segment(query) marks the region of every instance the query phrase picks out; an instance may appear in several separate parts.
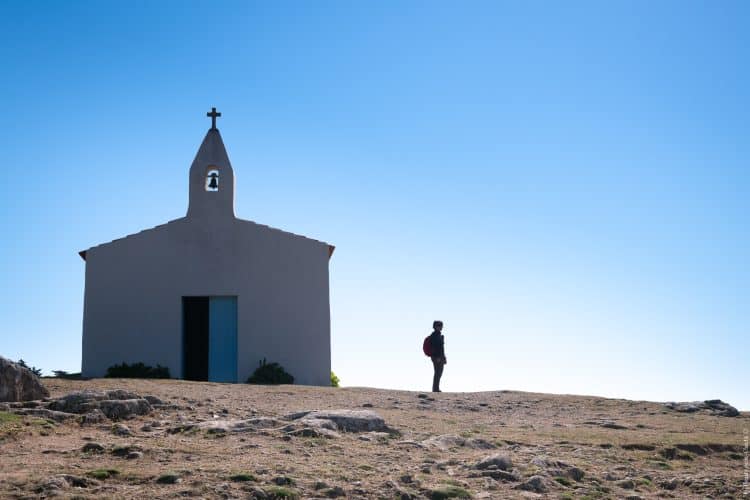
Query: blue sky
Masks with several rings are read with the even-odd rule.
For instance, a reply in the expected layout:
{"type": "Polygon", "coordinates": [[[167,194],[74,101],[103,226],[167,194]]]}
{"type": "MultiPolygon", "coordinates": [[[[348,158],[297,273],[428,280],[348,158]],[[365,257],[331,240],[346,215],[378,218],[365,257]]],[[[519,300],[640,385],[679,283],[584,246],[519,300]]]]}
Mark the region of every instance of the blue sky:
{"type": "Polygon", "coordinates": [[[84,266],[76,251],[185,215],[188,168],[210,122],[204,115],[214,105],[224,114],[218,123],[237,175],[238,216],[323,240],[338,246],[331,263],[332,365],[344,384],[428,390],[432,370],[420,347],[433,319],[445,320],[447,364],[442,388],[455,391],[511,389],[657,400],[722,399],[749,410],[750,198],[750,71],[748,61],[750,7],[744,2],[223,2],[3,2],[0,6],[2,146],[6,174],[0,188],[0,318],[0,354],[50,370],[79,370],[84,266]]]}

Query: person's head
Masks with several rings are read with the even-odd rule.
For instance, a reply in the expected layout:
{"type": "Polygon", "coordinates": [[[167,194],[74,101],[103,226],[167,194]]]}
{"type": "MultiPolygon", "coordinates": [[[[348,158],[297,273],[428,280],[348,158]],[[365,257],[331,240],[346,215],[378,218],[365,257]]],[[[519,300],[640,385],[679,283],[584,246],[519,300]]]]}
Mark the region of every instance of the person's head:
{"type": "Polygon", "coordinates": [[[443,322],[439,320],[435,320],[433,323],[433,329],[438,332],[442,330],[443,326],[443,322]]]}

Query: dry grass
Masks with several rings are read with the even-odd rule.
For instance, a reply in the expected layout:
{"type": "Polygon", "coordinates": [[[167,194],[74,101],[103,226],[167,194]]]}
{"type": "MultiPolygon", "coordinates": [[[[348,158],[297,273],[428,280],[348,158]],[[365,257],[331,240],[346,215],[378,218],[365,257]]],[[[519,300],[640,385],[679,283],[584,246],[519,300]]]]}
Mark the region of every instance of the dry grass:
{"type": "Polygon", "coordinates": [[[80,389],[125,389],[162,398],[178,408],[156,410],[153,414],[124,422],[135,435],[122,438],[111,433],[111,424],[82,428],[76,422],[54,425],[34,424],[39,420],[0,412],[0,498],[14,498],[39,495],[52,477],[62,474],[89,478],[92,484],[60,491],[83,498],[171,498],[190,495],[204,498],[249,497],[257,488],[276,498],[303,498],[329,495],[344,498],[392,498],[405,495],[420,498],[511,498],[519,496],[518,483],[536,474],[544,475],[547,491],[540,494],[546,498],[611,498],[638,495],[644,498],[697,498],[741,495],[743,428],[750,427],[748,414],[735,418],[672,412],[657,403],[515,392],[443,393],[420,399],[415,392],[352,388],[278,387],[184,382],[171,380],[127,380],[109,379],[82,381],[48,379],[44,381],[55,397],[80,389]],[[227,418],[274,417],[309,409],[363,409],[363,405],[379,414],[400,434],[363,440],[360,434],[342,434],[340,438],[292,437],[273,429],[242,433],[166,432],[190,423],[227,418]],[[482,458],[495,452],[510,456],[519,479],[514,481],[479,475],[472,465],[482,458]],[[423,444],[427,438],[446,434],[490,443],[495,449],[456,445],[440,448],[423,444]],[[572,480],[558,471],[531,464],[539,456],[580,468],[586,473],[581,481],[572,480]],[[142,457],[130,460],[113,451],[130,447],[142,450],[142,457]],[[80,450],[88,441],[103,444],[105,453],[85,453],[80,450]],[[719,452],[695,447],[722,444],[719,452]],[[611,422],[625,429],[602,427],[601,423],[611,422]],[[152,430],[141,430],[149,423],[156,423],[152,430]]]}

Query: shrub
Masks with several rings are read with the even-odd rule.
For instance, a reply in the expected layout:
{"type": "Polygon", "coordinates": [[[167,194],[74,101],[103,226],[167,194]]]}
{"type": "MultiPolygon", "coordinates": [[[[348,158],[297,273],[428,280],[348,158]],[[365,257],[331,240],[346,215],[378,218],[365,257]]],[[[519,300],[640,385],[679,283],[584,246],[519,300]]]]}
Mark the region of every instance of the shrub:
{"type": "Polygon", "coordinates": [[[95,479],[101,480],[105,480],[120,474],[120,471],[116,469],[98,469],[90,471],[87,475],[95,479]]]}
{"type": "Polygon", "coordinates": [[[158,477],[155,481],[159,484],[175,484],[180,482],[180,476],[175,473],[165,473],[158,477]]]}
{"type": "Polygon", "coordinates": [[[286,487],[280,486],[271,486],[266,489],[267,496],[272,499],[295,499],[299,498],[299,494],[294,490],[286,487]]]}
{"type": "Polygon", "coordinates": [[[440,500],[452,498],[471,498],[472,496],[470,492],[463,488],[458,486],[452,485],[446,485],[441,487],[436,488],[430,491],[429,496],[433,500],[440,500]]]}
{"type": "Polygon", "coordinates": [[[26,362],[22,359],[19,359],[18,364],[19,365],[23,367],[28,369],[37,376],[40,377],[42,376],[42,370],[33,366],[28,366],[26,362]]]}
{"type": "Polygon", "coordinates": [[[229,477],[230,480],[236,482],[256,482],[257,478],[253,475],[249,473],[236,473],[238,474],[234,474],[229,477]]]}
{"type": "Polygon", "coordinates": [[[170,378],[169,368],[157,364],[156,368],[146,365],[142,362],[131,364],[124,363],[112,366],[108,368],[105,377],[110,378],[152,378],[159,379],[170,378]]]}
{"type": "Polygon", "coordinates": [[[285,384],[294,384],[294,377],[288,373],[285,369],[275,362],[267,363],[265,357],[259,364],[259,366],[249,378],[248,377],[247,383],[252,384],[266,384],[270,385],[285,384]]]}
{"type": "Polygon", "coordinates": [[[54,377],[62,379],[73,380],[81,380],[81,372],[75,373],[70,373],[66,371],[62,370],[54,370],[53,373],[54,377]]]}
{"type": "Polygon", "coordinates": [[[340,383],[340,380],[338,376],[332,371],[331,372],[330,378],[331,380],[331,386],[334,387],[339,387],[340,383]]]}

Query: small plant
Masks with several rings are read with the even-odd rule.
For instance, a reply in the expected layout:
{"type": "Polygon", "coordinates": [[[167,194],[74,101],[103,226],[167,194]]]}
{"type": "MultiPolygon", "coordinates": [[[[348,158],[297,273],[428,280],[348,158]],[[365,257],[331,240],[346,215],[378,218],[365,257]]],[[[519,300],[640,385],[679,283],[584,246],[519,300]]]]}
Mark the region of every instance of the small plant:
{"type": "Polygon", "coordinates": [[[179,482],[180,478],[178,474],[172,473],[163,474],[156,479],[157,484],[175,484],[179,482]]]}
{"type": "Polygon", "coordinates": [[[554,478],[555,481],[560,484],[567,487],[571,487],[573,485],[572,484],[571,480],[566,477],[560,476],[558,476],[554,478]]]}
{"type": "Polygon", "coordinates": [[[87,475],[95,479],[100,480],[104,480],[109,478],[120,474],[120,471],[116,469],[98,469],[90,471],[87,475]]]}
{"type": "Polygon", "coordinates": [[[330,378],[331,380],[331,386],[334,387],[339,387],[340,385],[340,380],[338,376],[332,371],[331,372],[330,378]]]}
{"type": "Polygon", "coordinates": [[[430,492],[429,497],[433,500],[440,500],[452,498],[471,498],[472,496],[469,491],[461,487],[453,485],[448,485],[440,487],[434,489],[430,492]]]}
{"type": "Polygon", "coordinates": [[[336,498],[346,496],[346,492],[340,486],[336,486],[334,487],[328,488],[323,492],[327,498],[336,498]]]}
{"type": "Polygon", "coordinates": [[[295,499],[299,498],[299,494],[293,489],[281,486],[271,486],[266,489],[266,493],[270,499],[295,499]]]}
{"type": "Polygon", "coordinates": [[[236,482],[256,482],[257,478],[253,475],[249,473],[239,473],[229,476],[229,480],[236,482]]]}
{"type": "Polygon", "coordinates": [[[19,359],[18,364],[19,365],[29,370],[33,373],[38,377],[42,377],[42,370],[33,366],[28,366],[26,362],[22,359],[19,359]]]}
{"type": "Polygon", "coordinates": [[[252,384],[264,384],[268,385],[289,384],[294,384],[294,377],[288,373],[285,369],[275,362],[267,363],[265,357],[259,364],[259,366],[252,375],[248,378],[247,383],[252,384]]]}
{"type": "Polygon", "coordinates": [[[108,368],[105,377],[110,378],[144,378],[163,379],[170,378],[169,368],[157,364],[156,368],[146,365],[141,362],[130,364],[124,363],[112,366],[108,368]]]}
{"type": "Polygon", "coordinates": [[[0,412],[0,424],[15,423],[20,421],[21,417],[15,414],[7,412],[1,411],[0,412]]]}
{"type": "Polygon", "coordinates": [[[54,370],[53,373],[54,377],[62,379],[71,380],[81,380],[81,372],[74,373],[70,373],[66,371],[62,370],[54,370]]]}

